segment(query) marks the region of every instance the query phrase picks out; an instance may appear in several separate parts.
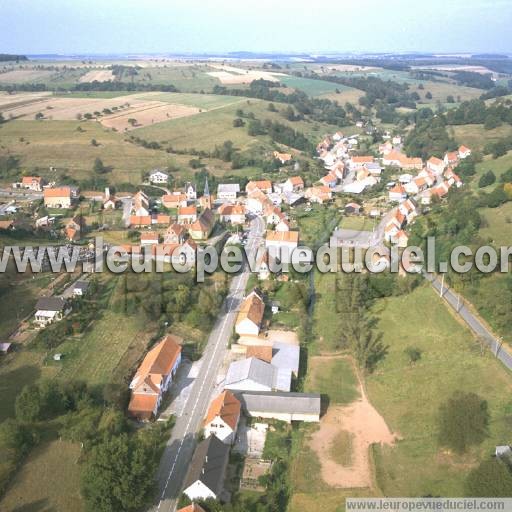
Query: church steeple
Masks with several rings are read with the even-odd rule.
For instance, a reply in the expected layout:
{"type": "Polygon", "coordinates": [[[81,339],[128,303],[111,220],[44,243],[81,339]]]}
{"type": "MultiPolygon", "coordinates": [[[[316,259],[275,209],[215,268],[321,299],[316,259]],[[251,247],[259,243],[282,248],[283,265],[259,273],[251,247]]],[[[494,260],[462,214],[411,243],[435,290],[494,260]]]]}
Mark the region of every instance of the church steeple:
{"type": "Polygon", "coordinates": [[[204,192],[204,196],[208,197],[210,196],[208,180],[208,177],[206,177],[205,182],[204,192]]]}

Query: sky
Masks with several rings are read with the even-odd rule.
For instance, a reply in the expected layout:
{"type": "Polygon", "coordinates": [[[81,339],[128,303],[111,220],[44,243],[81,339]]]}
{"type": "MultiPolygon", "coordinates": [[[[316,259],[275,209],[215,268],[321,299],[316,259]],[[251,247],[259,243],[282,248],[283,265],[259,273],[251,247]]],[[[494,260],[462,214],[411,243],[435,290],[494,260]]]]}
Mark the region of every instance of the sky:
{"type": "Polygon", "coordinates": [[[512,0],[326,0],[75,0],[0,0],[0,53],[43,54],[172,53],[218,53],[234,51],[301,53],[358,52],[512,52],[512,39],[508,33],[512,20],[512,0]]]}

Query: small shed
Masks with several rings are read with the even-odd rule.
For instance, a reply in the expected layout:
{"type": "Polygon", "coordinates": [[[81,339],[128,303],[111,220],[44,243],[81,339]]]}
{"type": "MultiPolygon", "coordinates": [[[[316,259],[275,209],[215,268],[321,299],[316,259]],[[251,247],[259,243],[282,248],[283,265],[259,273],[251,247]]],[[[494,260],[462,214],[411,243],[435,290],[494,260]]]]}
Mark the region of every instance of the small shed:
{"type": "Polygon", "coordinates": [[[55,355],[54,353],[53,360],[56,361],[61,361],[63,357],[63,354],[61,353],[56,353],[55,355]]]}
{"type": "Polygon", "coordinates": [[[361,210],[362,206],[357,203],[353,202],[349,202],[345,207],[345,212],[348,214],[359,214],[361,210]]]}
{"type": "Polygon", "coordinates": [[[12,343],[6,342],[1,342],[0,345],[0,353],[5,354],[10,353],[8,352],[12,350],[12,343]]]}

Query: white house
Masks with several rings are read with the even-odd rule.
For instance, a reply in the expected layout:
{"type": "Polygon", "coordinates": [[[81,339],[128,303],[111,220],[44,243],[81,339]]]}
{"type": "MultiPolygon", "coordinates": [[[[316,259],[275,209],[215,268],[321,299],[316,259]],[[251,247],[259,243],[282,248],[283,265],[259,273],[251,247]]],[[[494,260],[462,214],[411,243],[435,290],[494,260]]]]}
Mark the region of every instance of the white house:
{"type": "Polygon", "coordinates": [[[230,447],[218,439],[215,435],[212,435],[198,444],[191,461],[185,479],[183,492],[192,501],[212,499],[216,500],[220,498],[224,487],[224,481],[229,459],[230,447]]]}
{"type": "Polygon", "coordinates": [[[258,336],[261,328],[264,314],[265,306],[263,298],[257,290],[253,290],[243,301],[241,304],[236,321],[235,328],[236,333],[241,336],[258,336]]]}
{"type": "Polygon", "coordinates": [[[237,430],[240,418],[241,405],[239,400],[230,391],[226,390],[213,400],[208,410],[204,424],[204,431],[206,439],[213,434],[224,443],[229,445],[234,443],[237,430]]]}
{"type": "Polygon", "coordinates": [[[219,184],[217,190],[217,199],[224,201],[235,201],[237,197],[240,192],[240,185],[237,183],[233,184],[219,184]]]}
{"type": "Polygon", "coordinates": [[[156,170],[151,173],[149,177],[149,181],[154,184],[167,184],[169,176],[165,173],[159,170],[156,170]]]}
{"type": "Polygon", "coordinates": [[[42,297],[36,302],[35,322],[39,327],[43,327],[56,321],[59,321],[71,311],[71,307],[69,307],[66,300],[62,297],[42,297]]]}

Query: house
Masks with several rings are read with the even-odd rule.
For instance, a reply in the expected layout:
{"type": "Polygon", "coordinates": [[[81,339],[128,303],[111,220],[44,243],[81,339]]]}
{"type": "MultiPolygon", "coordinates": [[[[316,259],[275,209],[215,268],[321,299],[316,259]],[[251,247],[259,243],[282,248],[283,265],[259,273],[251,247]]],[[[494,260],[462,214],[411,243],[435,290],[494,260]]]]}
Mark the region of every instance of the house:
{"type": "Polygon", "coordinates": [[[174,223],[169,226],[166,231],[164,235],[164,244],[181,244],[185,239],[186,231],[183,225],[174,223]]]}
{"type": "Polygon", "coordinates": [[[34,191],[41,192],[43,189],[43,181],[42,177],[38,176],[24,176],[23,178],[22,176],[21,186],[26,189],[34,191]]]}
{"type": "Polygon", "coordinates": [[[272,353],[271,364],[277,368],[279,372],[288,372],[292,374],[296,377],[298,377],[300,357],[300,346],[288,343],[278,342],[274,342],[272,348],[272,353]]]}
{"type": "Polygon", "coordinates": [[[131,215],[129,221],[129,226],[135,228],[148,227],[152,225],[152,217],[149,215],[139,216],[135,215],[131,215]]]}
{"type": "Polygon", "coordinates": [[[360,213],[362,208],[361,205],[358,204],[353,202],[349,202],[345,207],[345,213],[350,214],[358,214],[360,213]]]}
{"type": "Polygon", "coordinates": [[[274,225],[278,223],[282,220],[286,218],[285,214],[277,207],[272,207],[266,214],[266,223],[274,225]]]}
{"type": "Polygon", "coordinates": [[[364,170],[365,168],[368,172],[370,176],[377,177],[377,178],[381,176],[382,172],[382,168],[378,162],[373,162],[365,164],[364,165],[364,170]]]}
{"type": "Polygon", "coordinates": [[[197,240],[207,240],[212,232],[215,225],[215,217],[212,211],[207,207],[200,215],[196,221],[189,225],[189,233],[192,239],[197,240]]]}
{"type": "Polygon", "coordinates": [[[298,246],[299,236],[299,231],[273,231],[267,230],[266,234],[265,245],[267,249],[271,247],[275,247],[279,249],[284,248],[289,248],[290,253],[298,246]]]}
{"type": "Polygon", "coordinates": [[[277,151],[274,151],[273,154],[274,159],[278,160],[283,164],[292,160],[292,155],[287,153],[281,153],[277,151]]]}
{"type": "Polygon", "coordinates": [[[87,293],[88,288],[90,283],[87,281],[78,280],[73,286],[73,295],[74,297],[78,297],[85,296],[87,293]]]}
{"type": "Polygon", "coordinates": [[[273,203],[269,200],[265,194],[258,189],[256,189],[249,193],[247,198],[246,205],[247,211],[254,214],[259,215],[263,214],[266,209],[273,207],[273,203]]]}
{"type": "Polygon", "coordinates": [[[390,153],[393,149],[393,145],[391,142],[387,141],[384,143],[379,145],[378,152],[379,150],[379,154],[384,155],[386,155],[390,153]]]}
{"type": "Polygon", "coordinates": [[[62,297],[42,297],[36,302],[35,322],[41,327],[45,326],[61,319],[68,314],[71,310],[66,300],[62,297]]]}
{"type": "Polygon", "coordinates": [[[195,201],[197,198],[197,194],[196,187],[193,183],[189,182],[187,182],[185,188],[185,194],[187,197],[188,201],[195,201]]]}
{"type": "Polygon", "coordinates": [[[44,203],[45,207],[50,208],[69,208],[72,202],[71,197],[71,191],[70,187],[64,186],[65,187],[49,188],[44,189],[44,203]]]}
{"type": "Polygon", "coordinates": [[[264,314],[265,306],[263,298],[259,291],[253,289],[242,302],[238,313],[235,325],[235,332],[240,336],[258,336],[262,325],[264,314]]]}
{"type": "Polygon", "coordinates": [[[391,237],[391,242],[395,244],[399,247],[402,248],[406,248],[408,245],[408,240],[409,238],[406,232],[402,230],[399,230],[398,232],[391,237]]]}
{"type": "Polygon", "coordinates": [[[240,192],[240,185],[237,183],[233,184],[219,184],[217,190],[217,198],[222,201],[236,201],[237,197],[240,192]]]}
{"type": "Polygon", "coordinates": [[[271,391],[276,390],[289,392],[291,385],[291,372],[281,374],[276,367],[255,357],[248,358],[232,362],[228,369],[225,380],[225,389],[239,391],[271,391]],[[282,380],[277,379],[282,376],[282,380]]]}
{"type": "Polygon", "coordinates": [[[158,213],[152,215],[152,224],[160,225],[164,225],[168,226],[171,222],[171,216],[166,214],[158,213]]]}
{"type": "Polygon", "coordinates": [[[161,198],[162,205],[166,208],[171,209],[176,209],[182,207],[187,207],[187,196],[184,194],[178,192],[176,193],[163,195],[161,198]]]}
{"type": "Polygon", "coordinates": [[[150,214],[149,197],[142,191],[138,191],[133,197],[131,214],[137,216],[147,216],[150,214]]]}
{"type": "Polygon", "coordinates": [[[128,413],[139,420],[149,420],[157,414],[163,395],[169,387],[181,361],[181,347],[182,339],[173,335],[167,335],[147,353],[130,384],[131,397],[128,409],[128,413]]]}
{"type": "Polygon", "coordinates": [[[218,500],[223,492],[225,475],[229,460],[230,447],[218,439],[215,435],[212,435],[198,444],[191,460],[184,483],[184,488],[183,492],[192,500],[204,500],[211,499],[218,500]]]}
{"type": "Polygon", "coordinates": [[[248,194],[256,190],[259,190],[264,193],[268,194],[272,192],[272,184],[270,180],[261,180],[257,181],[249,181],[246,186],[246,193],[248,194]]]}
{"type": "Polygon", "coordinates": [[[356,170],[362,168],[365,164],[369,164],[374,162],[374,157],[372,156],[354,156],[349,159],[349,166],[351,170],[356,170]]]}
{"type": "Polygon", "coordinates": [[[322,204],[331,200],[332,198],[332,191],[329,187],[323,186],[316,186],[306,189],[305,193],[305,197],[310,201],[316,203],[322,204]]]}
{"type": "Polygon", "coordinates": [[[291,227],[289,221],[285,218],[283,216],[275,226],[275,231],[278,232],[286,232],[290,231],[291,227]]]}
{"type": "Polygon", "coordinates": [[[169,176],[165,173],[159,170],[154,170],[156,171],[151,172],[149,176],[149,181],[154,184],[167,184],[169,176]]]}
{"type": "Polygon", "coordinates": [[[145,232],[140,234],[140,240],[141,246],[158,244],[159,242],[159,234],[156,232],[145,232]]]}
{"type": "Polygon", "coordinates": [[[383,165],[388,166],[393,166],[398,167],[402,169],[417,170],[421,170],[423,166],[423,162],[421,158],[410,158],[400,152],[396,150],[392,150],[391,152],[383,156],[382,161],[383,165]]]}
{"type": "Polygon", "coordinates": [[[471,154],[471,149],[470,149],[463,145],[461,145],[458,149],[458,155],[459,159],[464,159],[470,156],[471,154]]]}
{"type": "Polygon", "coordinates": [[[321,413],[321,394],[311,393],[281,392],[243,391],[236,394],[241,403],[243,411],[247,416],[251,418],[274,419],[291,423],[292,421],[319,422],[321,413]]]}
{"type": "Polygon", "coordinates": [[[411,182],[404,184],[404,188],[407,194],[415,195],[424,190],[428,188],[427,180],[422,177],[415,177],[411,182]]]}
{"type": "Polygon", "coordinates": [[[178,208],[177,217],[178,223],[185,224],[190,224],[196,221],[198,217],[197,210],[196,206],[187,206],[178,208]]]}
{"type": "Polygon", "coordinates": [[[405,188],[401,185],[395,185],[395,186],[391,188],[388,192],[388,200],[391,202],[399,202],[403,200],[407,197],[407,194],[405,188]]]}
{"type": "Polygon", "coordinates": [[[109,187],[106,187],[104,196],[103,201],[103,209],[107,210],[108,209],[115,209],[118,203],[114,195],[111,195],[109,187]]]}
{"type": "Polygon", "coordinates": [[[426,165],[427,169],[432,171],[433,172],[438,175],[442,174],[446,166],[445,162],[442,160],[434,156],[431,156],[427,161],[426,165]]]}
{"type": "Polygon", "coordinates": [[[323,176],[320,180],[320,181],[323,185],[332,189],[336,186],[338,180],[336,176],[331,173],[326,174],[328,175],[323,176]]]}
{"type": "Polygon", "coordinates": [[[237,430],[240,418],[241,408],[240,401],[234,396],[232,392],[226,390],[213,400],[208,410],[204,424],[204,429],[205,437],[207,438],[214,434],[222,442],[229,445],[234,443],[237,430]]]}
{"type": "Polygon", "coordinates": [[[218,208],[218,212],[221,223],[222,222],[234,224],[244,224],[246,219],[246,210],[244,205],[240,204],[224,204],[218,208]]]}
{"type": "Polygon", "coordinates": [[[444,157],[444,162],[448,167],[448,165],[452,165],[457,163],[459,158],[458,156],[458,152],[456,151],[452,151],[454,152],[447,152],[444,157]]]}
{"type": "Polygon", "coordinates": [[[302,191],[304,188],[304,182],[301,176],[294,176],[289,178],[283,183],[282,187],[282,191],[285,192],[295,192],[302,191]]]}

